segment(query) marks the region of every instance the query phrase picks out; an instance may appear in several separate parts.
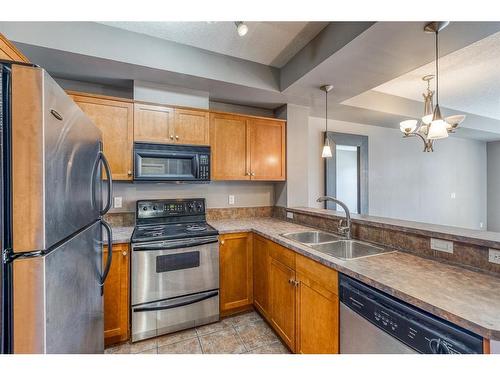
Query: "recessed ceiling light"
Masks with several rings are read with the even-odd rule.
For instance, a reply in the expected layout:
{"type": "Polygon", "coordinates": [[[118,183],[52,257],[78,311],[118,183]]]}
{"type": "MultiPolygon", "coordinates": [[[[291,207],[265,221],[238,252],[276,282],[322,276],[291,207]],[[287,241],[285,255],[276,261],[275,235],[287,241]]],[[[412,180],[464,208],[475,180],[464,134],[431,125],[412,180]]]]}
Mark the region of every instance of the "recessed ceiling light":
{"type": "Polygon", "coordinates": [[[246,35],[248,31],[248,27],[244,22],[240,21],[236,21],[235,24],[237,29],[238,35],[242,37],[246,35]]]}

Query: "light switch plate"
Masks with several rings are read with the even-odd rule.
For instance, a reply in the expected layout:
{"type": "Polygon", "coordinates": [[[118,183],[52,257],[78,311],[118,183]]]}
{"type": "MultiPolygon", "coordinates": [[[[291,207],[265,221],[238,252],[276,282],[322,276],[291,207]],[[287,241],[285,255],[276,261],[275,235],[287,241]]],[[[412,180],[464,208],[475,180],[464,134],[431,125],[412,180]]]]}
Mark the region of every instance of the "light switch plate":
{"type": "Polygon", "coordinates": [[[114,197],[114,202],[113,204],[114,208],[122,208],[122,197],[114,197]]]}
{"type": "Polygon", "coordinates": [[[500,264],[500,250],[490,248],[489,251],[489,262],[493,263],[500,264]]]}
{"type": "Polygon", "coordinates": [[[235,196],[233,195],[229,195],[228,201],[229,205],[234,205],[235,203],[235,196]]]}
{"type": "Polygon", "coordinates": [[[449,253],[453,254],[453,242],[439,239],[431,238],[431,249],[435,250],[449,253]]]}
{"type": "Polygon", "coordinates": [[[286,212],[286,217],[289,219],[293,219],[293,212],[286,212]]]}

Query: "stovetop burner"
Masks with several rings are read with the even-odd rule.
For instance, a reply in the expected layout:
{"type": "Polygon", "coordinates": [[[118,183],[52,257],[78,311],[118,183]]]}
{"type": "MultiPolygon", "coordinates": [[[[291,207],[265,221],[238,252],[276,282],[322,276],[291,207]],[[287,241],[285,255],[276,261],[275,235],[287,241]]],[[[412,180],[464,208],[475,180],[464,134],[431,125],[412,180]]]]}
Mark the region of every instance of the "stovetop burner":
{"type": "Polygon", "coordinates": [[[207,230],[207,226],[206,225],[194,224],[189,224],[186,226],[186,230],[192,232],[196,232],[205,231],[207,230]]]}

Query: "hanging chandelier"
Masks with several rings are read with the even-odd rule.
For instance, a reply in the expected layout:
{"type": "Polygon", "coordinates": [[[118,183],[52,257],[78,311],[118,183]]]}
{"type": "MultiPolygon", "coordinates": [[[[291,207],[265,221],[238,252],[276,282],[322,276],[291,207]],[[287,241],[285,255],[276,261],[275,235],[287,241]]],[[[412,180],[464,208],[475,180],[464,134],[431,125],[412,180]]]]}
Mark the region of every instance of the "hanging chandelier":
{"type": "Polygon", "coordinates": [[[404,137],[418,136],[424,143],[424,152],[433,152],[433,144],[435,140],[446,138],[449,134],[454,132],[460,124],[465,119],[465,115],[458,115],[450,116],[445,119],[442,116],[439,104],[439,68],[438,64],[439,60],[439,41],[438,37],[439,31],[443,30],[450,22],[431,22],[424,27],[425,32],[435,34],[435,48],[436,92],[436,105],[433,104],[434,91],[430,90],[430,82],[434,77],[434,75],[425,75],[422,79],[427,82],[427,91],[423,94],[424,100],[424,116],[419,120],[411,119],[400,122],[400,129],[404,137]]]}

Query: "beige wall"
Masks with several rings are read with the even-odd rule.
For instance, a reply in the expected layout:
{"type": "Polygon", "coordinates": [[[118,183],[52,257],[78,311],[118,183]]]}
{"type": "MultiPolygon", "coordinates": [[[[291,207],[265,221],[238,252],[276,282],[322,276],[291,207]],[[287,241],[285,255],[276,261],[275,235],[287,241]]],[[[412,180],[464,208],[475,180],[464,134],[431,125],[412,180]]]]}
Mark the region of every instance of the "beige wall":
{"type": "MultiPolygon", "coordinates": [[[[365,135],[369,136],[369,215],[394,218],[477,229],[486,229],[487,222],[486,185],[486,142],[464,139],[455,136],[436,142],[434,153],[422,153],[422,142],[417,139],[402,139],[400,130],[339,121],[329,120],[329,131],[365,135]],[[455,193],[455,199],[451,198],[451,193],[455,193]]],[[[307,178],[308,190],[308,206],[313,207],[322,207],[314,201],[319,196],[324,194],[324,161],[321,157],[322,139],[325,125],[324,119],[311,117],[309,121],[309,165],[307,178]]]]}
{"type": "Polygon", "coordinates": [[[135,201],[143,199],[164,199],[187,198],[205,198],[207,203],[207,208],[242,207],[274,206],[274,184],[266,182],[212,182],[208,184],[183,184],[161,183],[145,183],[115,182],[113,185],[114,189],[113,196],[117,197],[121,196],[123,200],[123,207],[119,209],[112,208],[111,212],[118,212],[135,211],[135,201]],[[235,205],[228,205],[228,195],[235,195],[235,205]]]}

